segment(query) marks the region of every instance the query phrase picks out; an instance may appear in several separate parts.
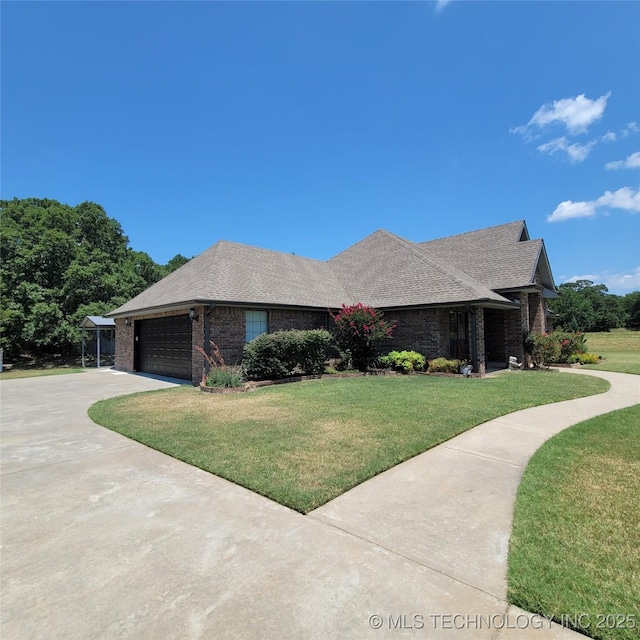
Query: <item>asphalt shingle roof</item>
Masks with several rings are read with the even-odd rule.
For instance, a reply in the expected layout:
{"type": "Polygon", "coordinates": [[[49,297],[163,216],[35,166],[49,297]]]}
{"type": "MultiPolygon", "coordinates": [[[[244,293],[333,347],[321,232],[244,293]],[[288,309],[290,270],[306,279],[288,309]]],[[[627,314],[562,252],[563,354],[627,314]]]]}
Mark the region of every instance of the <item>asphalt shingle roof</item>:
{"type": "Polygon", "coordinates": [[[226,241],[220,241],[114,311],[109,315],[117,315],[149,308],[189,303],[197,300],[292,306],[334,308],[352,302],[344,288],[331,269],[328,263],[303,257],[226,241]]]}
{"type": "Polygon", "coordinates": [[[334,308],[358,302],[382,308],[482,301],[509,303],[494,290],[529,286],[534,282],[536,268],[542,255],[547,268],[542,270],[553,288],[542,240],[528,240],[525,223],[521,221],[422,243],[414,243],[383,230],[377,231],[326,262],[231,242],[220,241],[108,315],[113,316],[196,302],[234,303],[259,305],[334,308]]]}
{"type": "Polygon", "coordinates": [[[379,230],[330,260],[329,263],[353,299],[377,307],[390,307],[488,300],[507,302],[505,298],[493,292],[483,284],[419,246],[383,230],[379,230]]]}
{"type": "MultiPolygon", "coordinates": [[[[543,240],[519,240],[523,233],[527,239],[525,221],[518,221],[484,229],[420,243],[420,246],[444,261],[461,269],[493,290],[507,289],[525,287],[535,282],[535,270],[540,256],[543,251],[543,240]]],[[[549,269],[542,269],[545,286],[553,290],[554,286],[549,269]]]]}

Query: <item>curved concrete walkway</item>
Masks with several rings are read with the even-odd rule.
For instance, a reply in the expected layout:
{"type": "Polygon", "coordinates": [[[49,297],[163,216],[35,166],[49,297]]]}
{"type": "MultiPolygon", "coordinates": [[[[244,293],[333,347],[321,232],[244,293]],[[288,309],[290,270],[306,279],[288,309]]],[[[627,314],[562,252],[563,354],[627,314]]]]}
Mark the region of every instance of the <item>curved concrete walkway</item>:
{"type": "Polygon", "coordinates": [[[526,461],[544,440],[566,427],[590,417],[640,402],[640,377],[606,372],[587,372],[608,379],[613,386],[607,394],[517,412],[482,425],[374,478],[305,517],[233,484],[164,455],[91,423],[85,409],[98,398],[171,386],[166,382],[104,370],[72,375],[1,382],[2,549],[0,634],[8,638],[341,638],[432,637],[505,639],[514,638],[557,639],[582,637],[505,603],[506,554],[515,492],[526,461]]]}

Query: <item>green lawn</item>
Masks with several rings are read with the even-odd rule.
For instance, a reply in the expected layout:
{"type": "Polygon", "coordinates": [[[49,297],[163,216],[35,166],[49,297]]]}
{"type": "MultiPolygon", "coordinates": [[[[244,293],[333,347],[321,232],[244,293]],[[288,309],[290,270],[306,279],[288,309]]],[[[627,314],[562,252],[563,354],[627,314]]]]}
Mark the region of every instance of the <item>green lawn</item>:
{"type": "Polygon", "coordinates": [[[640,404],[580,423],[560,433],[545,443],[531,459],[522,479],[517,498],[509,558],[509,602],[530,611],[543,614],[595,638],[622,640],[640,637],[640,404]],[[568,625],[566,616],[572,617],[575,625],[568,625]],[[584,614],[576,623],[575,614],[584,614]]]}
{"type": "Polygon", "coordinates": [[[615,329],[610,332],[586,333],[588,351],[601,356],[604,360],[596,365],[585,365],[584,369],[596,369],[636,374],[640,374],[640,331],[632,331],[624,329],[615,329]]]}
{"type": "Polygon", "coordinates": [[[552,372],[521,372],[486,378],[457,378],[418,376],[395,376],[330,379],[267,387],[251,393],[231,395],[211,395],[186,387],[114,398],[96,403],[89,410],[90,417],[98,423],[159,450],[253,490],[304,514],[369,478],[468,429],[493,418],[523,408],[604,392],[610,385],[599,378],[552,372]]]}
{"type": "Polygon", "coordinates": [[[62,367],[55,367],[53,368],[35,368],[13,369],[3,371],[0,375],[0,381],[4,380],[24,378],[65,374],[78,373],[84,372],[82,368],[62,367]]]}

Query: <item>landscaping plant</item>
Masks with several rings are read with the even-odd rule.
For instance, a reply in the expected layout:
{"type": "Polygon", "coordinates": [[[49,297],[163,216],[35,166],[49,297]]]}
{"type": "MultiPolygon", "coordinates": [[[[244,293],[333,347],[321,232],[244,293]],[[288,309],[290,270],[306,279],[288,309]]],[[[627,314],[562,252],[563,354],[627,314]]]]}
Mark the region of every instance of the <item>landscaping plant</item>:
{"type": "Polygon", "coordinates": [[[241,373],[237,368],[227,366],[215,342],[210,339],[210,345],[212,350],[212,354],[206,353],[203,349],[198,346],[195,347],[204,357],[209,365],[209,371],[207,374],[204,368],[201,383],[204,386],[214,387],[233,388],[240,387],[245,382],[241,373]]]}
{"type": "Polygon", "coordinates": [[[391,351],[385,356],[380,357],[379,360],[382,365],[403,373],[411,373],[415,371],[421,371],[425,368],[426,362],[426,357],[415,351],[405,351],[391,351]]]}
{"type": "Polygon", "coordinates": [[[395,327],[394,323],[384,320],[382,312],[374,308],[359,303],[351,306],[343,305],[341,310],[336,314],[330,313],[334,323],[332,332],[337,345],[341,351],[348,355],[351,360],[353,367],[362,372],[366,371],[369,365],[376,355],[376,348],[383,341],[390,338],[395,327]]]}
{"type": "Polygon", "coordinates": [[[247,377],[254,379],[279,379],[298,373],[304,375],[317,375],[323,373],[327,349],[331,341],[331,336],[327,330],[315,329],[317,330],[289,330],[260,335],[245,346],[243,354],[242,366],[247,377]]]}
{"type": "Polygon", "coordinates": [[[456,359],[449,359],[442,357],[438,357],[429,362],[428,372],[433,373],[459,373],[460,366],[467,364],[467,361],[456,359]]]}

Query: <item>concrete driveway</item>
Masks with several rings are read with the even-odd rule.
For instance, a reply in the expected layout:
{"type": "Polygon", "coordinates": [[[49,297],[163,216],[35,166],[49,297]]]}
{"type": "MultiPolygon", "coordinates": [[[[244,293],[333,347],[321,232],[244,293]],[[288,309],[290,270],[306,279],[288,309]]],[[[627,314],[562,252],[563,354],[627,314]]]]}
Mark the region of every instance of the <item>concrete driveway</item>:
{"type": "MultiPolygon", "coordinates": [[[[2,381],[0,389],[2,403],[1,458],[2,590],[0,631],[3,638],[106,638],[394,638],[399,637],[482,638],[580,638],[575,634],[505,603],[506,548],[514,492],[529,454],[555,429],[538,421],[528,447],[521,445],[503,462],[490,433],[447,443],[368,482],[305,517],[242,488],[95,425],[85,413],[93,401],[121,394],[170,387],[168,382],[103,370],[73,375],[2,381]],[[447,456],[484,459],[489,466],[450,465],[447,456]],[[429,482],[445,497],[437,505],[419,497],[430,493],[429,482]],[[476,501],[465,493],[469,477],[475,477],[476,501]],[[491,506],[482,492],[484,486],[493,496],[491,506]],[[489,531],[475,530],[477,519],[489,531]]],[[[599,413],[610,405],[639,402],[632,375],[612,374],[621,390],[600,396],[599,413]]],[[[530,417],[512,417],[502,431],[521,436],[530,417]]],[[[562,406],[557,430],[568,426],[570,408],[562,406]]],[[[572,418],[576,423],[586,411],[582,403],[572,418]]]]}

